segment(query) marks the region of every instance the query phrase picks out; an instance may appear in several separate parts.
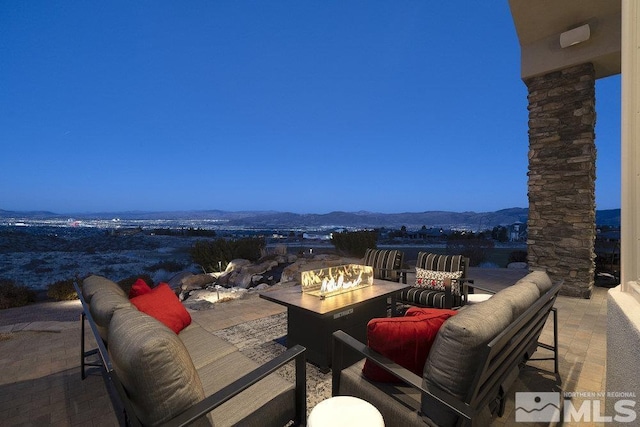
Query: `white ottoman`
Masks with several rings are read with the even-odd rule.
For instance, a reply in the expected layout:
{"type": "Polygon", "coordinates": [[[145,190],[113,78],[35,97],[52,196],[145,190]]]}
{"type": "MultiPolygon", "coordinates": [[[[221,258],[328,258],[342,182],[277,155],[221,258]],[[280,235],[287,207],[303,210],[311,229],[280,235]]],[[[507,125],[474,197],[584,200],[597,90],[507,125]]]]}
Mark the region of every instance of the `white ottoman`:
{"type": "Polygon", "coordinates": [[[485,301],[491,298],[492,294],[468,294],[467,297],[467,304],[473,304],[485,301]]]}
{"type": "Polygon", "coordinates": [[[312,410],[308,418],[307,423],[308,427],[352,427],[356,426],[369,427],[384,427],[384,422],[381,414],[373,405],[361,399],[351,396],[336,396],[325,400],[316,405],[312,410]]]}

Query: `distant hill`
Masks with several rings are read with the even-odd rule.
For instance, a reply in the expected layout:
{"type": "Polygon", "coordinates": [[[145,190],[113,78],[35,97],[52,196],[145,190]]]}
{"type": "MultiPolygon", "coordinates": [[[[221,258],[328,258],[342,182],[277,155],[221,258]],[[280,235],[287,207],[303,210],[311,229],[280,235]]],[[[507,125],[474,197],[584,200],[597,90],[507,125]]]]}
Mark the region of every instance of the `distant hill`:
{"type": "Polygon", "coordinates": [[[603,226],[620,227],[621,221],[621,209],[612,209],[608,210],[596,210],[596,224],[599,226],[603,226]]]}
{"type": "MultiPolygon", "coordinates": [[[[63,218],[72,217],[76,219],[109,219],[116,218],[132,220],[215,220],[222,221],[229,226],[259,228],[283,228],[302,227],[335,228],[343,227],[348,228],[399,228],[404,225],[409,229],[440,227],[450,229],[489,229],[499,225],[508,225],[518,222],[527,223],[528,208],[510,208],[491,212],[462,212],[436,211],[393,213],[388,214],[363,211],[353,212],[338,211],[325,214],[300,214],[288,212],[264,211],[244,211],[234,212],[215,210],[161,212],[127,212],[85,213],[62,215],[50,212],[20,212],[0,210],[0,218],[19,218],[30,219],[63,218]]],[[[596,225],[620,226],[620,209],[596,211],[596,225]]]]}
{"type": "Polygon", "coordinates": [[[257,227],[279,226],[340,227],[352,227],[375,228],[383,227],[392,228],[398,228],[404,225],[409,229],[417,229],[423,226],[430,227],[477,229],[503,225],[507,225],[516,222],[526,222],[529,209],[519,208],[513,208],[492,212],[481,213],[469,212],[430,211],[417,213],[397,213],[387,214],[362,211],[358,212],[343,212],[339,211],[323,214],[274,213],[251,216],[229,222],[233,225],[245,225],[250,224],[257,227]]]}

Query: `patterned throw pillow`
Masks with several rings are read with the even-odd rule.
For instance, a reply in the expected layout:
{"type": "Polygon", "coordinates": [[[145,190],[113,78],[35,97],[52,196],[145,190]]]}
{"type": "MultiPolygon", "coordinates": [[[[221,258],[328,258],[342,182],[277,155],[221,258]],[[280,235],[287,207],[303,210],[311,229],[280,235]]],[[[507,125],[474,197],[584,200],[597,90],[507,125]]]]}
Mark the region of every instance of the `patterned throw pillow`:
{"type": "Polygon", "coordinates": [[[451,286],[452,294],[457,295],[461,295],[459,281],[462,275],[462,271],[458,271],[452,272],[428,270],[416,267],[416,279],[415,286],[420,287],[428,288],[439,291],[445,291],[444,280],[447,279],[452,279],[451,286]]]}

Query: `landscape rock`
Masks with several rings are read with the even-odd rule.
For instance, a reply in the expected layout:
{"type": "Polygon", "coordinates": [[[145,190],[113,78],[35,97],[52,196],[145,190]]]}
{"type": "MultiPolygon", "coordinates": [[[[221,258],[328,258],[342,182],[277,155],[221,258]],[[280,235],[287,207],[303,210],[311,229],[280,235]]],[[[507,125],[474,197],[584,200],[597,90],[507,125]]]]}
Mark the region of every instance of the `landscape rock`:
{"type": "Polygon", "coordinates": [[[228,262],[225,272],[231,272],[231,271],[239,269],[244,266],[252,264],[250,260],[244,259],[234,259],[228,262]]]}
{"type": "Polygon", "coordinates": [[[175,290],[177,289],[181,289],[182,284],[184,279],[190,276],[193,276],[193,273],[187,271],[183,271],[183,272],[178,273],[169,279],[169,281],[167,282],[171,289],[175,290]]]}
{"type": "Polygon", "coordinates": [[[225,288],[217,286],[217,287],[192,291],[182,302],[185,307],[194,310],[200,310],[213,308],[214,304],[220,302],[243,298],[247,293],[246,289],[234,288],[225,288]]]}
{"type": "Polygon", "coordinates": [[[252,284],[252,280],[253,274],[250,272],[239,272],[233,275],[229,280],[229,284],[235,287],[246,289],[252,284]]]}
{"type": "Polygon", "coordinates": [[[190,274],[192,275],[183,277],[180,287],[183,291],[190,291],[196,289],[200,289],[206,286],[206,285],[214,283],[217,279],[215,277],[209,274],[190,274]]]}

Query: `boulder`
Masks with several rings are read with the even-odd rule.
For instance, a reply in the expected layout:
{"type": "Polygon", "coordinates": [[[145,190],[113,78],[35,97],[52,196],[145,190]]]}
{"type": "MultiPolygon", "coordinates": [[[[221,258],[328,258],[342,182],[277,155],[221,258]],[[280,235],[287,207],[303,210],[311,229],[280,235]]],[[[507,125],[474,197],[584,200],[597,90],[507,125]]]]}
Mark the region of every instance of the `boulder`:
{"type": "Polygon", "coordinates": [[[239,272],[231,276],[229,280],[228,285],[239,288],[246,289],[251,286],[252,282],[253,273],[247,272],[239,272]]]}
{"type": "Polygon", "coordinates": [[[209,274],[194,274],[190,272],[183,272],[178,274],[177,274],[170,279],[168,283],[171,288],[175,290],[180,289],[184,291],[188,291],[205,287],[208,284],[212,283],[216,281],[215,277],[209,274]]]}
{"type": "Polygon", "coordinates": [[[215,277],[209,274],[196,274],[198,275],[193,275],[184,279],[181,288],[186,291],[191,290],[204,288],[206,285],[214,283],[217,279],[215,277]]]}
{"type": "Polygon", "coordinates": [[[234,270],[238,269],[244,266],[252,264],[250,260],[244,259],[234,259],[228,262],[225,272],[230,272],[234,270]]]}
{"type": "Polygon", "coordinates": [[[200,310],[209,308],[213,308],[214,304],[234,299],[241,299],[247,292],[245,289],[216,287],[217,288],[204,289],[192,291],[187,298],[183,300],[183,305],[188,308],[195,310],[200,310]]]}

